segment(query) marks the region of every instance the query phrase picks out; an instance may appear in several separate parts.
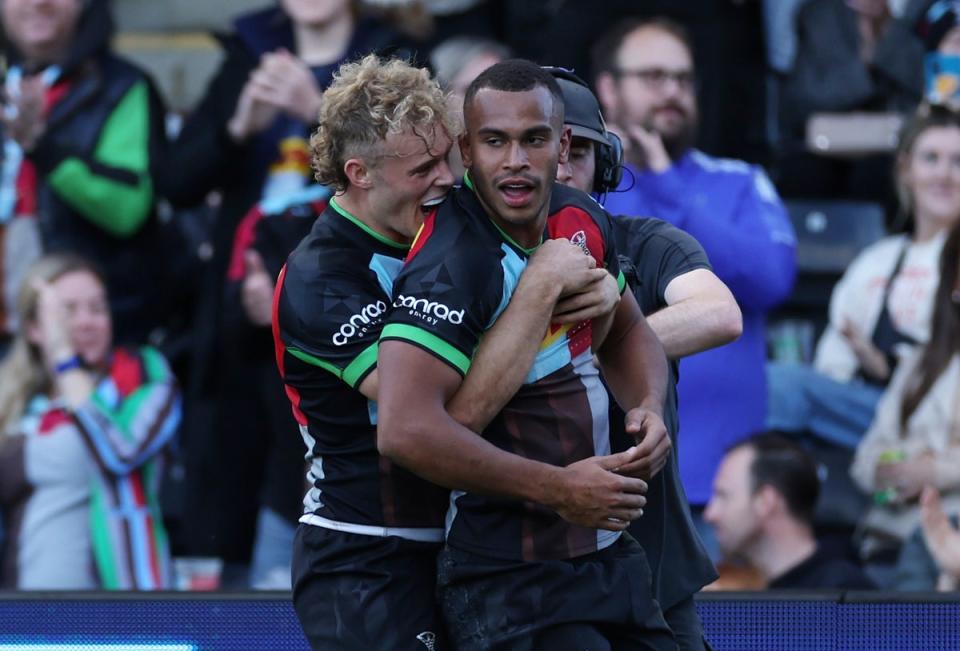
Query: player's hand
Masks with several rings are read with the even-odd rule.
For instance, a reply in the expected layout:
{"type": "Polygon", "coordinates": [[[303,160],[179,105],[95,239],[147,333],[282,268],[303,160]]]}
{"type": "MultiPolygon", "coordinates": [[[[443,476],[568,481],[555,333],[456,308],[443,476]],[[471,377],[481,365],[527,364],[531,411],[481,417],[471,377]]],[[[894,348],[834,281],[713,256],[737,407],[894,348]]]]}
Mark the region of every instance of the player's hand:
{"type": "Polygon", "coordinates": [[[563,490],[558,494],[556,503],[550,505],[564,520],[581,526],[622,532],[634,520],[642,515],[646,500],[647,483],[641,479],[620,474],[617,470],[633,461],[636,449],[632,448],[627,451],[612,455],[591,457],[571,464],[563,469],[563,490]]]}
{"type": "Polygon", "coordinates": [[[552,319],[554,323],[565,324],[569,323],[573,324],[607,315],[617,307],[620,301],[621,295],[617,281],[611,274],[605,272],[602,276],[598,277],[581,291],[564,297],[559,300],[554,310],[552,319]]]}
{"type": "Polygon", "coordinates": [[[246,315],[253,324],[259,326],[267,326],[271,324],[272,318],[272,305],[275,283],[267,271],[259,254],[253,250],[248,250],[245,255],[246,274],[243,281],[241,294],[242,302],[246,315]]]}
{"type": "Polygon", "coordinates": [[[564,239],[546,240],[531,257],[520,281],[541,282],[552,290],[559,289],[559,297],[580,292],[608,272],[597,268],[596,262],[592,256],[586,254],[582,248],[564,239]]]}
{"type": "Polygon", "coordinates": [[[644,408],[635,408],[626,413],[625,420],[625,428],[627,433],[632,435],[639,442],[635,449],[635,459],[618,470],[624,474],[649,480],[657,474],[667,463],[672,446],[672,441],[661,417],[652,411],[644,408]]]}

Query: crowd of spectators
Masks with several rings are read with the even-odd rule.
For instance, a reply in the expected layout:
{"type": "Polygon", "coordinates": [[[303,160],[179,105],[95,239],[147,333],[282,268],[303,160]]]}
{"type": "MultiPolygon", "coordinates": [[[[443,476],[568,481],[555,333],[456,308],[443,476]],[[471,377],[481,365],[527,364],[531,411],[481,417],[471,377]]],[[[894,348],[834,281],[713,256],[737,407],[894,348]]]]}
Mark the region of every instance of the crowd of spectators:
{"type": "MultiPolygon", "coordinates": [[[[332,191],[313,180],[308,143],[324,91],[340,64],[374,51],[410,58],[432,69],[457,113],[467,84],[488,66],[516,54],[545,65],[573,67],[594,88],[609,130],[623,147],[623,174],[598,198],[612,215],[656,217],[696,238],[741,309],[743,329],[736,342],[702,352],[665,349],[679,365],[679,473],[697,527],[714,561],[750,566],[769,587],[947,587],[960,577],[960,536],[950,522],[960,511],[960,415],[957,411],[960,259],[960,3],[947,0],[874,0],[566,2],[281,0],[236,18],[219,40],[225,57],[176,135],[165,132],[166,109],[148,74],[114,53],[109,0],[4,0],[0,5],[5,60],[0,173],[0,329],[0,500],[3,549],[0,586],[24,588],[168,588],[173,556],[219,558],[222,587],[289,588],[290,549],[304,494],[303,444],[275,365],[270,323],[275,279],[288,255],[326,205],[332,191]],[[808,364],[768,363],[768,325],[794,288],[798,242],[787,204],[798,199],[874,201],[887,210],[890,235],[859,252],[833,290],[825,329],[808,364]],[[859,498],[872,504],[860,522],[849,522],[847,549],[818,546],[818,499],[833,499],[817,468],[814,441],[843,451],[859,498]],[[815,146],[824,117],[854,132],[877,116],[893,116],[904,128],[885,145],[866,133],[851,150],[815,146]],[[211,259],[200,268],[185,263],[181,223],[201,204],[215,211],[204,237],[213,245],[211,259]],[[157,218],[161,202],[173,207],[172,219],[157,218]],[[178,473],[164,472],[163,460],[173,457],[178,473]],[[90,563],[60,568],[80,554],[90,563]]],[[[455,146],[450,168],[463,172],[455,146]]]]}

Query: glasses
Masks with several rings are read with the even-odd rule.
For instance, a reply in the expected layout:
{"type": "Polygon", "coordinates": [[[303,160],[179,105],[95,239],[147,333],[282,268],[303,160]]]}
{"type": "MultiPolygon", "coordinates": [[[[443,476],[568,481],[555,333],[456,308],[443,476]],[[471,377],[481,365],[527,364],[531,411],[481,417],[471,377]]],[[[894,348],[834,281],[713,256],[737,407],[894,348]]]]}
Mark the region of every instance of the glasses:
{"type": "Polygon", "coordinates": [[[649,88],[655,90],[660,90],[664,88],[669,80],[674,81],[680,90],[689,91],[694,88],[696,81],[694,73],[689,70],[672,71],[662,68],[644,68],[646,69],[628,70],[620,69],[615,72],[618,77],[636,77],[649,88]]]}

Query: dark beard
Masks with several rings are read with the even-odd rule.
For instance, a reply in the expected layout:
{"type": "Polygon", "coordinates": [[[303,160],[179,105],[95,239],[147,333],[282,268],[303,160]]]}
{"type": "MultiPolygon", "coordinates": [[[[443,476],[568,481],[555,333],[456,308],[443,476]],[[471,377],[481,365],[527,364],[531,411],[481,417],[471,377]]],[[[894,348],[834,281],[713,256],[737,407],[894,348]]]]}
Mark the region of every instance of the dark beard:
{"type": "Polygon", "coordinates": [[[664,147],[671,160],[675,162],[694,146],[697,135],[697,124],[695,120],[688,120],[687,125],[672,137],[662,136],[664,147]]]}
{"type": "MultiPolygon", "coordinates": [[[[666,152],[672,162],[676,161],[692,148],[697,139],[698,123],[697,119],[688,116],[682,129],[676,134],[672,136],[660,135],[666,152]]],[[[640,168],[646,168],[645,154],[641,146],[634,143],[627,158],[629,162],[640,168]]],[[[642,126],[649,131],[657,131],[649,120],[642,126]]]]}

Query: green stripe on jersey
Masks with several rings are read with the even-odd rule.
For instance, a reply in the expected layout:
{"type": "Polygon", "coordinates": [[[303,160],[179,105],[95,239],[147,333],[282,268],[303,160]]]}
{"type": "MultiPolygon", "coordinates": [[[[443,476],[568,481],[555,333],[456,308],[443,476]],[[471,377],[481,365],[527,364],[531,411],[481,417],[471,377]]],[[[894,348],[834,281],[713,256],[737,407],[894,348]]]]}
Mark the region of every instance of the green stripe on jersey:
{"type": "Polygon", "coordinates": [[[308,353],[299,350],[291,347],[287,347],[286,350],[294,357],[304,362],[324,369],[335,375],[338,379],[342,379],[342,372],[334,365],[308,353]]]}
{"type": "Polygon", "coordinates": [[[117,589],[119,585],[118,571],[116,565],[117,561],[110,533],[110,528],[112,524],[106,516],[108,509],[102,486],[94,485],[91,489],[90,523],[91,529],[91,540],[93,551],[101,582],[101,587],[105,589],[117,589]]]}
{"type": "Polygon", "coordinates": [[[362,351],[343,371],[342,378],[345,383],[352,388],[356,388],[357,381],[376,365],[377,361],[378,343],[375,342],[362,351]]]}
{"type": "Polygon", "coordinates": [[[393,338],[412,342],[432,352],[450,364],[464,375],[468,372],[471,360],[455,347],[434,334],[415,326],[404,324],[388,324],[382,331],[381,340],[393,338]]]}
{"type": "Polygon", "coordinates": [[[337,213],[344,217],[369,235],[382,243],[395,248],[406,251],[410,249],[410,244],[402,244],[392,240],[375,231],[340,205],[335,198],[331,198],[329,204],[337,213]]]}
{"type": "Polygon", "coordinates": [[[626,280],[622,270],[618,271],[617,279],[618,289],[621,294],[625,291],[626,287],[626,280]]]}

